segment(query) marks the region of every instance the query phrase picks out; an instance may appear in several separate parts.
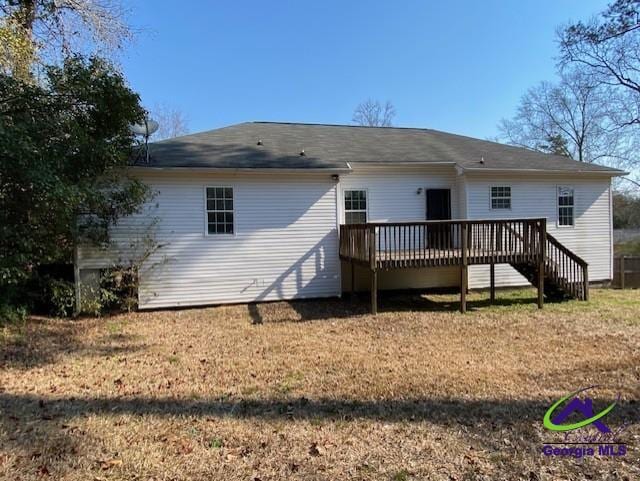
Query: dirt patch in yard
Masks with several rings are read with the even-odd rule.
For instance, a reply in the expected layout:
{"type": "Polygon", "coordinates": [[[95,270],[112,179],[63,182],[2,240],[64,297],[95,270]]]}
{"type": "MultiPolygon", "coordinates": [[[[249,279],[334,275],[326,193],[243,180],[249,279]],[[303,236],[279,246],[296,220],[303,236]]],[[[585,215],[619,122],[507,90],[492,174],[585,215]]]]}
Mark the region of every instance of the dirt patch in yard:
{"type": "Polygon", "coordinates": [[[548,304],[542,312],[535,307],[533,290],[500,291],[498,305],[488,306],[486,293],[471,293],[469,314],[454,313],[457,296],[381,295],[379,316],[369,316],[365,296],[355,303],[336,300],[228,306],[177,311],[135,313],[108,318],[79,320],[33,319],[23,325],[2,328],[0,342],[0,479],[134,480],[239,479],[248,480],[297,479],[478,480],[640,479],[640,429],[638,424],[640,385],[640,291],[593,290],[591,301],[548,304]],[[601,384],[594,394],[596,412],[621,395],[605,423],[613,428],[631,423],[621,435],[628,444],[627,456],[546,457],[542,453],[543,443],[563,438],[543,428],[542,416],[554,401],[576,389],[601,384]]]}

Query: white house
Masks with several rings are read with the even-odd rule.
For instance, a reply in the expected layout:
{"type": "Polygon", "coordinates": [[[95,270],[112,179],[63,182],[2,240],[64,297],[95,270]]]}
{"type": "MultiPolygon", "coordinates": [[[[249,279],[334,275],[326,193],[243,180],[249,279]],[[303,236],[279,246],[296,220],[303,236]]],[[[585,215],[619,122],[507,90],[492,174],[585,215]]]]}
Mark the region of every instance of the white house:
{"type": "MultiPolygon", "coordinates": [[[[144,264],[139,292],[139,304],[142,309],[337,296],[350,287],[352,263],[340,254],[340,224],[438,220],[546,219],[546,232],[575,256],[588,264],[588,277],[582,281],[606,281],[612,278],[611,179],[622,171],[481,140],[426,129],[390,128],[256,122],[242,124],[150,144],[150,162],[133,165],[130,172],[154,188],[156,195],[140,214],[126,219],[111,229],[115,245],[107,250],[86,247],[79,250],[77,266],[83,279],[126,255],[149,228],[161,246],[144,264]]],[[[379,289],[460,286],[462,281],[456,260],[438,267],[419,262],[408,269],[375,268],[379,289]]],[[[491,264],[468,262],[468,287],[489,287],[492,269],[498,286],[521,285],[530,282],[514,262],[501,263],[499,257],[492,257],[491,264]]],[[[497,255],[497,224],[488,222],[474,234],[468,233],[469,242],[478,242],[482,231],[486,237],[480,244],[497,255]]],[[[445,223],[449,249],[461,248],[463,224],[445,223]]],[[[413,245],[428,258],[429,224],[414,223],[419,240],[413,245]]],[[[521,233],[511,237],[530,248],[524,237],[543,224],[522,222],[521,233]]],[[[375,251],[391,248],[391,240],[381,240],[388,230],[373,230],[375,251]]],[[[547,273],[564,261],[553,258],[547,248],[547,273]]],[[[367,269],[361,269],[355,283],[367,281],[367,269]]]]}

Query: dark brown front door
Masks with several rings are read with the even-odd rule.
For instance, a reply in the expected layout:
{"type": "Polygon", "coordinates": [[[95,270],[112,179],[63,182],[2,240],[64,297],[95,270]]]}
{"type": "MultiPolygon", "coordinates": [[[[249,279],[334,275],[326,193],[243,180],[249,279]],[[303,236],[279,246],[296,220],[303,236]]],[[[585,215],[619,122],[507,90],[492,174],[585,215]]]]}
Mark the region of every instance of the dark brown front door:
{"type": "MultiPolygon", "coordinates": [[[[426,220],[451,220],[451,193],[450,189],[426,189],[426,220]]],[[[441,226],[429,226],[427,230],[427,242],[429,246],[441,249],[446,249],[451,248],[451,226],[447,225],[441,226]]]]}

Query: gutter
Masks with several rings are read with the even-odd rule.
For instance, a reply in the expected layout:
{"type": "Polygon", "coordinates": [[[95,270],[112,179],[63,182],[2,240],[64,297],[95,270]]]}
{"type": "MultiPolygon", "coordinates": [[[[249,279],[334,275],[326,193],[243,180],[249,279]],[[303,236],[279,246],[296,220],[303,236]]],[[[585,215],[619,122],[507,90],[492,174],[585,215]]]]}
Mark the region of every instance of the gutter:
{"type": "Polygon", "coordinates": [[[385,168],[399,166],[407,167],[416,166],[454,166],[458,164],[453,161],[411,161],[405,162],[399,161],[381,162],[367,162],[359,161],[354,164],[357,166],[376,167],[385,168]]]}
{"type": "Polygon", "coordinates": [[[523,172],[521,173],[560,174],[565,174],[569,175],[574,174],[589,174],[611,176],[624,176],[629,175],[629,173],[618,169],[612,169],[604,171],[600,170],[582,170],[584,169],[572,170],[546,169],[526,169],[528,168],[518,169],[490,168],[486,167],[475,168],[459,167],[466,173],[503,173],[505,174],[523,172]]]}
{"type": "Polygon", "coordinates": [[[182,172],[219,173],[258,173],[262,174],[267,173],[281,174],[285,173],[296,174],[322,174],[320,173],[333,174],[349,173],[353,170],[349,167],[323,168],[303,168],[295,169],[291,168],[287,169],[283,168],[232,168],[210,167],[171,167],[145,166],[135,165],[127,168],[136,172],[147,172],[151,171],[160,172],[182,172]]]}

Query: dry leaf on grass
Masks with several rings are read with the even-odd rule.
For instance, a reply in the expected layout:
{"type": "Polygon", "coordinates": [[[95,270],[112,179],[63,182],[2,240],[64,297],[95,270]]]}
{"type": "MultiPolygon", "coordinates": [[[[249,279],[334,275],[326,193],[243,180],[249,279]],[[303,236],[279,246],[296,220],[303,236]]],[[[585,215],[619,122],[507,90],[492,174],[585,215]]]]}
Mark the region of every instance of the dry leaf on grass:
{"type": "MultiPolygon", "coordinates": [[[[240,305],[178,311],[139,312],[106,319],[63,320],[42,318],[25,323],[26,335],[11,327],[0,330],[0,408],[4,421],[0,427],[0,478],[36,481],[46,477],[74,481],[95,480],[97,472],[111,481],[128,481],[134,472],[140,479],[229,480],[322,479],[527,479],[542,481],[584,479],[640,479],[640,450],[631,449],[625,458],[612,459],[551,460],[540,455],[540,441],[547,438],[541,420],[549,405],[584,380],[608,384],[601,396],[622,399],[607,422],[614,426],[633,418],[640,395],[637,367],[640,363],[640,291],[593,290],[591,302],[548,303],[541,312],[535,307],[535,291],[499,291],[497,305],[486,308],[486,293],[470,293],[469,315],[451,312],[457,296],[402,294],[401,298],[380,292],[380,315],[369,316],[366,305],[332,300],[261,304],[255,309],[240,305]],[[110,337],[109,322],[121,325],[118,338],[110,337]],[[254,316],[261,316],[262,325],[251,324],[254,316]]],[[[640,439],[640,426],[632,425],[628,432],[630,443],[640,439]]]]}
{"type": "Polygon", "coordinates": [[[123,461],[119,459],[111,459],[107,460],[99,461],[100,468],[103,470],[107,470],[117,466],[121,466],[123,463],[123,461]]]}

